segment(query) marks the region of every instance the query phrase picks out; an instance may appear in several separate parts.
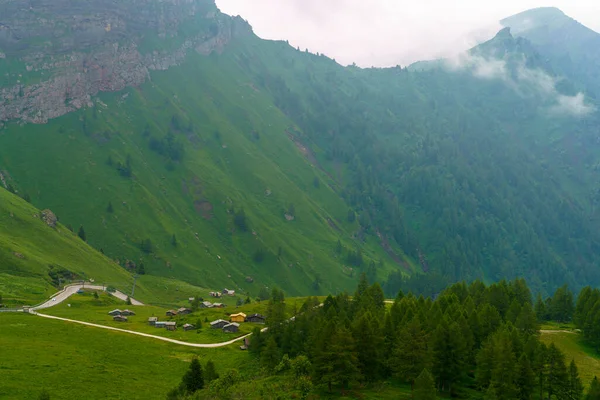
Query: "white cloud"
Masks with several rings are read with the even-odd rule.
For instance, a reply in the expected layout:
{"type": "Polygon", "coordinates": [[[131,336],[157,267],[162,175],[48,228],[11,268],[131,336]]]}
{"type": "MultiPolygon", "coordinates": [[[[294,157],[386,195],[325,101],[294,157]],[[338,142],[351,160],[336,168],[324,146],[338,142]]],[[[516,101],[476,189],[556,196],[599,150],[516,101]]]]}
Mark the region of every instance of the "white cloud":
{"type": "Polygon", "coordinates": [[[524,59],[518,62],[516,69],[516,79],[512,77],[507,67],[506,61],[501,59],[491,59],[467,53],[463,53],[445,60],[445,65],[451,70],[468,70],[475,76],[482,79],[497,79],[503,81],[520,95],[524,96],[533,95],[542,96],[549,105],[548,110],[554,115],[583,116],[595,111],[595,107],[586,103],[584,94],[580,93],[570,96],[560,94],[556,88],[557,84],[562,78],[552,76],[540,69],[526,68],[524,59]]]}
{"type": "Polygon", "coordinates": [[[217,0],[217,5],[226,13],[242,16],[250,22],[259,36],[269,39],[289,40],[291,45],[329,56],[346,65],[355,62],[362,67],[406,65],[416,61],[445,57],[461,52],[493,36],[501,28],[497,21],[530,8],[545,6],[557,6],[569,15],[594,29],[600,29],[600,3],[596,0],[505,0],[493,2],[470,0],[423,0],[419,1],[397,0],[217,0]]]}
{"type": "Polygon", "coordinates": [[[585,95],[581,92],[574,96],[570,96],[558,95],[557,100],[557,104],[550,109],[551,112],[560,115],[564,114],[576,116],[584,116],[596,110],[594,107],[585,103],[585,95]]]}

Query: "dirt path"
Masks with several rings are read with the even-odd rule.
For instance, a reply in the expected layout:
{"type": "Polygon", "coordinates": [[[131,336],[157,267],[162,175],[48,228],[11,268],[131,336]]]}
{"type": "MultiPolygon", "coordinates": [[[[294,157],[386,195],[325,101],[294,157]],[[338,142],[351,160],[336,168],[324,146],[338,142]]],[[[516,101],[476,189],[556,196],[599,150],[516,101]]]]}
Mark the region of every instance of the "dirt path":
{"type": "Polygon", "coordinates": [[[561,333],[576,334],[577,332],[566,330],[540,330],[540,333],[544,334],[544,333],[548,334],[561,333]]]}
{"type": "Polygon", "coordinates": [[[168,338],[144,333],[117,328],[81,321],[75,320],[43,314],[33,311],[29,312],[40,317],[64,321],[99,328],[136,335],[168,342],[189,347],[202,348],[214,348],[227,346],[243,339],[251,334],[245,335],[226,342],[205,344],[197,343],[190,343],[168,338]]]}

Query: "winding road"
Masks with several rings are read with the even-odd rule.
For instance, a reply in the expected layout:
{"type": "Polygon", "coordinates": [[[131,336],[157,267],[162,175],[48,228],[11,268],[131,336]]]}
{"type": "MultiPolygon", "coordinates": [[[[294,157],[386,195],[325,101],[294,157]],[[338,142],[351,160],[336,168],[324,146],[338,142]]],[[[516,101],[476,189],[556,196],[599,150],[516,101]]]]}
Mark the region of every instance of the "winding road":
{"type": "MultiPolygon", "coordinates": [[[[185,346],[199,348],[216,348],[230,345],[251,335],[249,334],[236,338],[226,342],[214,343],[191,343],[159,336],[123,329],[97,324],[39,313],[38,311],[52,307],[63,302],[81,289],[106,291],[104,286],[92,285],[87,285],[73,285],[65,287],[62,291],[58,292],[47,301],[29,309],[29,313],[40,317],[74,323],[104,329],[125,333],[141,336],[185,346]]],[[[119,299],[126,300],[128,296],[120,291],[108,292],[119,299]]],[[[130,297],[132,305],[143,306],[144,304],[130,297]]]]}
{"type": "MultiPolygon", "coordinates": [[[[75,284],[77,285],[73,285],[67,286],[61,291],[52,296],[49,300],[39,305],[33,307],[29,310],[35,311],[41,309],[49,308],[54,306],[64,301],[69,297],[76,293],[81,289],[86,289],[95,290],[106,291],[105,286],[95,285],[75,284]]],[[[126,302],[128,296],[120,291],[116,291],[114,292],[107,292],[110,294],[126,302]]],[[[132,298],[131,299],[131,304],[138,306],[143,306],[144,304],[132,298]]]]}

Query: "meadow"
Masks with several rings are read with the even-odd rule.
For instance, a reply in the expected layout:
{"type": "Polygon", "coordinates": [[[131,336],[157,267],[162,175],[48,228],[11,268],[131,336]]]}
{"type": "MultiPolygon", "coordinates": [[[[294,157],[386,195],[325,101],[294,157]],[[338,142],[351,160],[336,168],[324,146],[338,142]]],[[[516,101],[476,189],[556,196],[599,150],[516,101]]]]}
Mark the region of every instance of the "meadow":
{"type": "Polygon", "coordinates": [[[572,325],[546,324],[541,328],[545,330],[541,335],[541,340],[547,344],[554,343],[565,355],[568,363],[573,359],[575,359],[583,385],[587,388],[595,375],[600,378],[600,355],[595,352],[592,348],[585,343],[581,335],[574,329],[572,325]]]}
{"type": "Polygon", "coordinates": [[[3,346],[0,361],[0,399],[29,400],[37,399],[43,390],[48,391],[51,399],[70,399],[77,398],[100,399],[164,399],[167,392],[178,384],[186,370],[192,357],[197,356],[203,364],[210,359],[214,362],[219,373],[235,368],[241,371],[254,368],[254,361],[235,344],[224,348],[210,349],[196,349],[131,335],[41,318],[36,316],[18,313],[0,313],[0,342],[3,346]]]}

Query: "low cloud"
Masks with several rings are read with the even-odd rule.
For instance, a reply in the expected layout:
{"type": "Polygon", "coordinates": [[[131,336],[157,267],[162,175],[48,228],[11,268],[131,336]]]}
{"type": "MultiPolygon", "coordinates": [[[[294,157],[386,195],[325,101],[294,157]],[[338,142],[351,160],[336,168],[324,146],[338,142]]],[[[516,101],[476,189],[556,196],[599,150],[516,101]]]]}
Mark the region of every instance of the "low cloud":
{"type": "Polygon", "coordinates": [[[520,95],[525,97],[532,94],[543,97],[550,105],[548,110],[553,114],[581,117],[595,111],[595,106],[586,103],[584,94],[580,92],[573,96],[563,95],[557,90],[556,85],[562,78],[553,77],[541,69],[526,68],[524,59],[517,63],[515,78],[511,75],[506,61],[502,59],[492,59],[468,53],[464,53],[444,61],[446,66],[449,70],[468,70],[476,77],[482,79],[495,79],[503,81],[520,95]]]}
{"type": "Polygon", "coordinates": [[[565,114],[577,116],[584,116],[594,111],[595,111],[595,107],[585,103],[585,95],[581,92],[574,96],[569,96],[559,95],[557,98],[557,105],[551,107],[550,111],[555,114],[565,114]]]}

